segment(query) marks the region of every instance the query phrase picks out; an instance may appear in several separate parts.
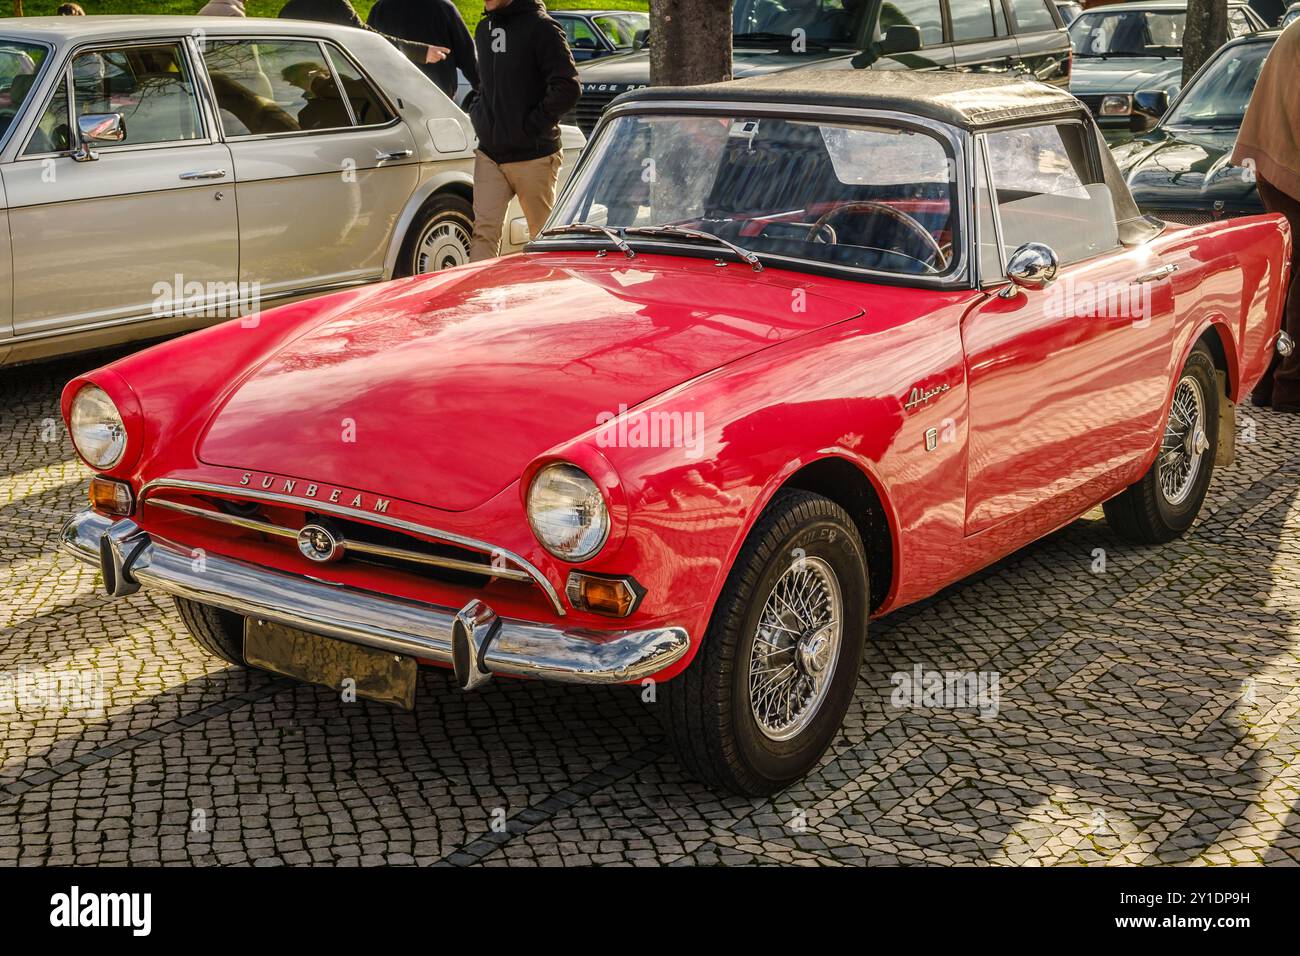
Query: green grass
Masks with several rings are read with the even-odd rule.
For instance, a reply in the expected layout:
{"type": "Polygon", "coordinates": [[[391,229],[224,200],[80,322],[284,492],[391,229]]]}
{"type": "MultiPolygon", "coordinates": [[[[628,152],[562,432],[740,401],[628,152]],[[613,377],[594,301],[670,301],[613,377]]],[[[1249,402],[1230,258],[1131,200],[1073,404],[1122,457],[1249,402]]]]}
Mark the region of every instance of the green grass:
{"type": "MultiPolygon", "coordinates": [[[[154,14],[159,15],[194,14],[207,0],[106,0],[79,0],[88,14],[154,14]]],[[[548,9],[585,8],[648,10],[648,0],[547,0],[548,9]]],[[[287,0],[247,0],[246,7],[250,15],[274,17],[287,0]]],[[[29,16],[54,15],[62,0],[24,0],[24,13],[29,16]]],[[[471,29],[482,16],[483,8],[482,0],[455,0],[471,29]]],[[[364,19],[375,0],[352,0],[353,5],[364,19]]],[[[11,3],[0,0],[0,8],[9,16],[12,9],[11,3]]]]}

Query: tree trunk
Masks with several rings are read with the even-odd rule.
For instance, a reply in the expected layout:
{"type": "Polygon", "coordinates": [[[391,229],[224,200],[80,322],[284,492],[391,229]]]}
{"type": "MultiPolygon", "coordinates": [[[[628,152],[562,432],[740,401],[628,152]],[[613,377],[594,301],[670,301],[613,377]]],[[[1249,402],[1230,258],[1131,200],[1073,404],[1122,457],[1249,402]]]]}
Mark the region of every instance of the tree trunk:
{"type": "Polygon", "coordinates": [[[14,0],[13,5],[13,16],[18,17],[24,16],[22,0],[14,0]]]}
{"type": "Polygon", "coordinates": [[[1187,14],[1183,48],[1182,85],[1186,85],[1198,69],[1227,39],[1227,0],[1188,0],[1187,14]]]}
{"type": "Polygon", "coordinates": [[[731,78],[732,0],[650,0],[650,76],[652,85],[691,85],[723,81],[731,78]]]}

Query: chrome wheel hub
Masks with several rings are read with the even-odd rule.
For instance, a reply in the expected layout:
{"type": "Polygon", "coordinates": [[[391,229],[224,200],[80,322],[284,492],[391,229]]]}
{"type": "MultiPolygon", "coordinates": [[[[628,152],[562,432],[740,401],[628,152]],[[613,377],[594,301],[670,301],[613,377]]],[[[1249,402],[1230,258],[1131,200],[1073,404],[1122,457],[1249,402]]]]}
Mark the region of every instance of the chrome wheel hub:
{"type": "Polygon", "coordinates": [[[807,728],[825,700],[838,658],[841,644],[843,605],[838,579],[829,564],[821,558],[801,557],[794,560],[778,580],[765,601],[753,641],[749,665],[750,708],[761,732],[772,740],[788,740],[807,728]]]}
{"type": "Polygon", "coordinates": [[[1179,505],[1189,497],[1200,471],[1204,454],[1209,447],[1204,396],[1198,380],[1186,374],[1176,387],[1158,459],[1158,482],[1163,496],[1170,505],[1179,505]]]}
{"type": "Polygon", "coordinates": [[[469,261],[470,233],[459,221],[435,220],[425,230],[416,246],[414,269],[414,274],[426,274],[464,264],[469,261]]]}

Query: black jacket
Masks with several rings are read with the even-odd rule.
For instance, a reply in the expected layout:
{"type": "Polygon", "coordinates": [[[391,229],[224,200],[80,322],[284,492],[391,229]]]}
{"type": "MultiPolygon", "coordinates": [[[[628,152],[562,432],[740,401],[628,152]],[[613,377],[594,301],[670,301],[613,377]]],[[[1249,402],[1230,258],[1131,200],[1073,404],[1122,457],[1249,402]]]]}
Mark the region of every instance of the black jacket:
{"type": "Polygon", "coordinates": [[[454,97],[457,86],[457,68],[463,73],[470,87],[476,91],[480,85],[473,39],[458,9],[451,0],[378,0],[367,18],[368,25],[379,32],[406,40],[450,48],[451,52],[446,59],[437,63],[423,65],[421,70],[450,97],[454,97]]]}
{"type": "MultiPolygon", "coordinates": [[[[278,18],[323,22],[359,28],[379,33],[364,22],[348,0],[290,0],[279,12],[278,18]]],[[[384,35],[409,59],[418,66],[424,65],[428,55],[428,44],[412,42],[389,35],[384,35]]]]}
{"type": "Polygon", "coordinates": [[[479,95],[469,110],[482,152],[496,163],[525,161],[552,155],[561,149],[559,121],[577,102],[580,92],[577,70],[562,27],[546,13],[541,0],[514,0],[508,6],[486,14],[478,25],[475,36],[480,72],[479,95]]]}

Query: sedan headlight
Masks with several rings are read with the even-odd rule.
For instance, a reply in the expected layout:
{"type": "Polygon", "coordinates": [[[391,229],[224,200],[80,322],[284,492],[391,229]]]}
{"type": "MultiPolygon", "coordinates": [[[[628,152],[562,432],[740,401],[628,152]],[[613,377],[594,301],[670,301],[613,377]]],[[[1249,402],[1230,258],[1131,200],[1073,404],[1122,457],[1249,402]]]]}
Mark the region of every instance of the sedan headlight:
{"type": "Polygon", "coordinates": [[[69,418],[71,438],[77,450],[87,462],[97,469],[110,469],[121,461],[126,449],[127,441],[126,429],[119,411],[106,393],[96,385],[86,385],[78,391],[72,402],[69,418]]]}
{"type": "Polygon", "coordinates": [[[530,525],[539,542],[553,555],[563,560],[573,562],[582,561],[596,554],[605,543],[610,529],[609,513],[600,490],[589,476],[576,466],[566,463],[554,463],[542,468],[534,478],[528,491],[527,510],[530,525]]]}
{"type": "Polygon", "coordinates": [[[1101,116],[1128,116],[1132,111],[1132,97],[1126,95],[1107,95],[1102,98],[1099,110],[1101,116]]]}

